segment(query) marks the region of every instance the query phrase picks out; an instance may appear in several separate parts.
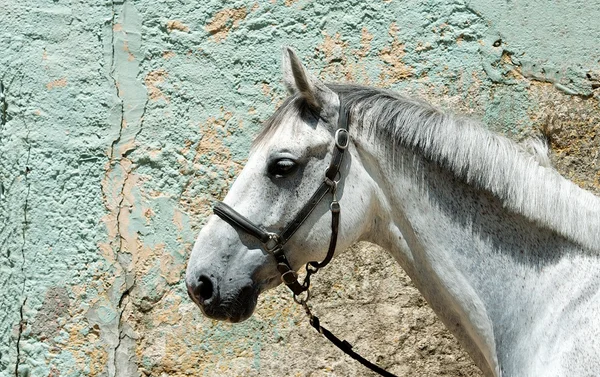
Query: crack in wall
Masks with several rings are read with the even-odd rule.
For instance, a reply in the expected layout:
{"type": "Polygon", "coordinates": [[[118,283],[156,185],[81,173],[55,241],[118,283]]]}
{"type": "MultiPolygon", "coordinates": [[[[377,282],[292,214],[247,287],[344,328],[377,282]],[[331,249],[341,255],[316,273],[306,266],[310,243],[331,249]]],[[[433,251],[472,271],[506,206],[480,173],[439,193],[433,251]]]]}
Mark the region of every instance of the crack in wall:
{"type": "Polygon", "coordinates": [[[19,330],[17,338],[16,347],[16,354],[17,352],[15,368],[14,373],[15,371],[15,377],[19,377],[20,355],[20,343],[23,331],[24,325],[24,323],[23,308],[27,300],[26,296],[23,302],[20,307],[20,313],[19,330]]]}
{"type": "Polygon", "coordinates": [[[136,20],[137,13],[133,5],[125,1],[114,1],[110,4],[112,16],[106,23],[110,23],[110,52],[109,76],[116,90],[116,96],[119,102],[119,108],[114,107],[114,111],[119,111],[119,130],[110,147],[108,165],[105,174],[106,187],[104,191],[105,204],[114,223],[110,226],[113,232],[111,236],[117,238],[110,241],[115,257],[114,265],[120,273],[125,285],[115,282],[117,290],[124,289],[115,308],[118,314],[115,325],[116,339],[110,339],[113,371],[109,370],[109,375],[119,376],[126,375],[133,366],[130,359],[123,360],[123,356],[129,357],[131,344],[122,340],[131,337],[128,333],[125,313],[128,299],[136,284],[136,278],[131,262],[126,255],[133,253],[132,246],[128,244],[127,221],[129,207],[135,203],[129,203],[129,193],[134,177],[135,164],[127,157],[136,149],[136,140],[142,131],[149,98],[145,87],[135,75],[139,72],[138,62],[133,54],[138,52],[140,35],[138,31],[140,21],[136,20]],[[142,92],[146,97],[142,108],[138,105],[142,92]],[[123,42],[123,50],[119,49],[123,42]]]}
{"type": "MultiPolygon", "coordinates": [[[[115,48],[116,7],[115,1],[112,1],[111,6],[112,11],[111,26],[111,50],[112,48],[110,76],[112,79],[120,105],[119,131],[118,135],[113,141],[111,145],[109,160],[109,167],[106,173],[107,177],[115,166],[115,159],[121,160],[124,156],[116,156],[116,150],[121,140],[124,126],[125,116],[125,101],[122,97],[116,75],[117,65],[116,61],[115,48]]],[[[127,275],[127,270],[118,257],[123,251],[123,237],[121,233],[121,212],[125,198],[125,188],[131,172],[130,169],[123,180],[119,193],[120,199],[116,209],[116,236],[118,239],[118,244],[116,252],[117,256],[116,261],[119,265],[122,271],[127,275]]],[[[125,309],[122,307],[123,301],[129,294],[134,284],[127,286],[127,279],[125,276],[125,283],[126,289],[122,294],[117,305],[117,310],[120,310],[117,326],[117,343],[113,350],[113,355],[114,375],[119,377],[119,368],[117,355],[120,347],[122,338],[122,317],[125,309]]]]}
{"type": "Polygon", "coordinates": [[[125,309],[123,306],[123,301],[128,298],[131,291],[135,285],[135,279],[131,286],[127,288],[122,294],[120,298],[117,306],[120,310],[118,322],[117,327],[118,340],[117,344],[114,349],[113,359],[115,374],[115,376],[119,376],[118,372],[119,368],[118,357],[117,357],[119,349],[120,349],[122,341],[127,334],[124,333],[123,326],[123,319],[122,319],[125,309]]]}
{"type": "Polygon", "coordinates": [[[8,108],[6,100],[5,89],[4,84],[2,80],[0,80],[0,125],[4,126],[6,124],[7,116],[7,108],[8,108]]]}
{"type": "MultiPolygon", "coordinates": [[[[121,346],[122,340],[124,338],[123,327],[123,314],[125,310],[123,302],[129,295],[136,284],[135,273],[134,274],[134,278],[132,284],[128,285],[127,280],[127,276],[125,278],[125,289],[121,295],[117,305],[117,310],[119,310],[119,316],[117,324],[117,335],[118,339],[113,351],[113,360],[115,371],[115,376],[119,376],[118,352],[121,346]]],[[[123,244],[123,238],[121,230],[121,217],[125,199],[125,189],[134,167],[132,167],[126,171],[126,175],[120,190],[120,200],[117,209],[116,223],[117,235],[119,242],[117,253],[117,255],[122,254],[124,249],[123,244]]],[[[127,275],[127,270],[118,257],[116,260],[120,266],[122,271],[127,275]]],[[[125,158],[125,153],[122,157],[120,158],[125,158]]]]}
{"type": "MultiPolygon", "coordinates": [[[[7,83],[5,79],[5,75],[9,72],[7,70],[0,79],[0,126],[3,126],[9,121],[8,110],[7,92],[17,76],[17,74],[13,75],[13,77],[7,83]]],[[[21,73],[21,79],[23,75],[19,70],[18,73],[21,73]]],[[[0,141],[2,140],[1,137],[2,135],[0,133],[0,141]]],[[[3,127],[0,130],[3,131],[3,127]]]]}
{"type": "MultiPolygon", "coordinates": [[[[132,284],[128,287],[126,281],[126,288],[123,292],[118,302],[117,309],[120,310],[117,326],[118,341],[113,352],[113,360],[115,372],[115,376],[119,376],[119,372],[118,353],[124,338],[130,336],[124,332],[123,325],[123,315],[125,311],[124,304],[124,300],[128,298],[136,283],[135,273],[132,284]]],[[[119,238],[119,245],[117,253],[122,253],[123,249],[123,238],[121,235],[121,220],[122,210],[125,199],[125,189],[135,166],[132,166],[126,173],[120,193],[120,201],[117,208],[118,212],[116,221],[117,225],[117,235],[119,238]]],[[[143,128],[143,122],[149,100],[145,101],[140,123],[140,127],[132,139],[134,142],[141,132],[143,128]]],[[[131,149],[122,154],[121,158],[125,158],[135,149],[131,149]]],[[[123,271],[126,271],[121,262],[117,259],[118,263],[120,264],[123,271]]]]}
{"type": "Polygon", "coordinates": [[[111,22],[111,46],[112,50],[110,74],[109,75],[113,81],[113,85],[115,86],[117,98],[119,99],[120,105],[120,127],[118,137],[113,141],[111,145],[110,156],[110,164],[114,163],[113,162],[115,152],[115,148],[121,140],[124,122],[124,101],[120,94],[119,86],[117,80],[115,76],[116,67],[115,50],[115,25],[116,27],[115,18],[116,16],[115,1],[111,1],[111,6],[112,15],[111,22]]]}
{"type": "MultiPolygon", "coordinates": [[[[20,269],[23,280],[21,291],[21,296],[25,295],[25,291],[27,279],[25,272],[25,263],[26,259],[25,256],[26,236],[28,225],[28,204],[31,187],[28,177],[31,170],[29,167],[31,152],[31,144],[29,140],[30,130],[25,121],[22,121],[27,131],[25,141],[28,147],[24,174],[25,172],[25,178],[26,192],[24,204],[22,238],[21,254],[22,260],[20,269]]],[[[21,352],[20,343],[23,330],[24,319],[23,312],[23,308],[27,300],[26,295],[20,307],[20,312],[19,331],[16,344],[16,351],[15,376],[18,376],[18,368],[19,370],[21,352]]]]}

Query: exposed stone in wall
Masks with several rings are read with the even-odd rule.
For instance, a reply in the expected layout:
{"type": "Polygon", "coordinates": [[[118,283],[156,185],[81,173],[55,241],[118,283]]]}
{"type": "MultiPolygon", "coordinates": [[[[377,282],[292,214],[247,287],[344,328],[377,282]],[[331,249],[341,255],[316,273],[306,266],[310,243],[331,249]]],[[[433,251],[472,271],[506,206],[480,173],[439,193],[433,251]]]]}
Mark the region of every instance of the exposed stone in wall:
{"type": "MultiPolygon", "coordinates": [[[[550,141],[552,161],[566,177],[599,194],[600,60],[600,3],[596,0],[564,3],[475,1],[436,2],[267,0],[234,2],[136,1],[88,2],[4,0],[0,14],[0,340],[0,376],[342,376],[369,375],[361,366],[338,352],[314,332],[285,289],[279,288],[260,297],[257,313],[243,324],[232,325],[206,320],[187,297],[182,279],[192,243],[216,199],[221,199],[244,164],[253,136],[286,95],[280,79],[280,47],[293,45],[311,70],[327,81],[351,81],[384,87],[425,98],[445,108],[482,119],[488,127],[517,139],[542,135],[550,141]]],[[[441,324],[399,267],[380,249],[361,244],[345,253],[316,277],[313,307],[322,320],[371,358],[400,375],[439,376],[475,376],[481,374],[441,324]]]]}

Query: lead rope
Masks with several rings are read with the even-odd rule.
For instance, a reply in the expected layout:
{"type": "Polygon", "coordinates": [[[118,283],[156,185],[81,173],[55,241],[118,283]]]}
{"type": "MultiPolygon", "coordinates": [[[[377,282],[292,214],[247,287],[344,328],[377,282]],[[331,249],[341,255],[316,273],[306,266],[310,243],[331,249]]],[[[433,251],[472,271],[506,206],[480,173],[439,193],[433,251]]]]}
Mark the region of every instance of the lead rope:
{"type": "Polygon", "coordinates": [[[309,297],[308,295],[306,300],[296,300],[296,297],[293,299],[303,307],[309,319],[311,326],[324,336],[333,344],[345,353],[362,364],[362,365],[384,377],[398,377],[373,363],[363,357],[352,349],[353,347],[350,343],[345,340],[341,340],[320,324],[320,320],[317,316],[313,315],[307,303],[309,297]]]}
{"type": "Polygon", "coordinates": [[[308,301],[310,298],[310,276],[329,263],[333,256],[337,242],[338,227],[340,212],[340,206],[336,196],[337,182],[334,183],[333,190],[333,198],[330,207],[332,215],[332,231],[328,253],[326,258],[321,262],[310,262],[306,264],[306,275],[302,284],[302,287],[306,295],[305,298],[300,298],[300,294],[294,292],[293,298],[296,303],[302,306],[309,319],[310,324],[315,329],[333,344],[349,356],[361,363],[362,365],[384,377],[398,377],[366,359],[352,349],[353,347],[349,342],[340,339],[320,324],[319,318],[312,313],[308,305],[308,301]]]}

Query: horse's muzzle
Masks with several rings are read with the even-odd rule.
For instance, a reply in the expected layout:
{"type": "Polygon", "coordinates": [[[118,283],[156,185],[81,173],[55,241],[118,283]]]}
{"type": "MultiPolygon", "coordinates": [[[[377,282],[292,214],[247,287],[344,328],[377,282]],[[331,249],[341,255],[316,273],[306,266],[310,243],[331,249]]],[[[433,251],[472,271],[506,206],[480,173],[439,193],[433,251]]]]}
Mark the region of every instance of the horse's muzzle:
{"type": "Polygon", "coordinates": [[[186,281],[188,294],[193,301],[199,306],[204,315],[212,319],[228,321],[234,323],[243,321],[251,316],[256,306],[259,290],[250,285],[243,286],[238,289],[233,288],[229,294],[224,294],[215,280],[206,275],[200,275],[197,280],[186,281]]]}

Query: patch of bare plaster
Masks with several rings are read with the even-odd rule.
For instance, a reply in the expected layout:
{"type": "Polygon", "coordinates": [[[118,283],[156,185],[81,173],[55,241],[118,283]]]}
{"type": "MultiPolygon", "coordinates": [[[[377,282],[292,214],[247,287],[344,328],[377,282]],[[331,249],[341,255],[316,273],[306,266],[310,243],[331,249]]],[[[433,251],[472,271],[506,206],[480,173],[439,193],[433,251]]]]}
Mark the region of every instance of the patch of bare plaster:
{"type": "Polygon", "coordinates": [[[248,12],[246,7],[239,8],[235,8],[225,9],[220,11],[214,15],[211,21],[209,21],[205,27],[206,31],[210,33],[215,42],[219,42],[225,39],[230,31],[231,30],[237,28],[240,22],[246,18],[248,12]]]}
{"type": "MultiPolygon", "coordinates": [[[[278,107],[283,103],[283,99],[279,96],[277,92],[273,90],[273,88],[270,84],[266,82],[262,82],[260,85],[261,89],[261,92],[265,97],[270,99],[271,103],[273,103],[278,107]]],[[[249,110],[249,114],[255,114],[256,112],[255,108],[250,108],[249,110]]]]}
{"type": "Polygon", "coordinates": [[[483,58],[482,65],[489,79],[495,83],[512,85],[518,82],[529,84],[538,82],[552,84],[555,88],[568,95],[589,98],[594,97],[600,100],[600,74],[592,70],[586,71],[576,67],[553,65],[547,62],[529,60],[524,57],[517,57],[511,52],[504,49],[502,40],[498,39],[491,45],[486,45],[484,41],[480,41],[480,52],[483,58]]]}
{"type": "Polygon", "coordinates": [[[349,43],[345,41],[340,33],[330,35],[326,32],[323,32],[323,42],[316,47],[316,50],[327,63],[322,72],[323,79],[327,81],[346,81],[359,83],[365,85],[370,85],[371,81],[366,68],[367,64],[363,59],[367,57],[371,52],[373,36],[366,27],[362,27],[361,34],[360,48],[353,50],[349,50],[349,43]]]}
{"type": "Polygon", "coordinates": [[[179,20],[170,20],[166,22],[166,27],[168,31],[168,32],[172,32],[175,30],[188,33],[190,30],[188,26],[184,24],[179,20]]]}
{"type": "MultiPolygon", "coordinates": [[[[145,218],[149,221],[153,213],[150,208],[146,208],[136,200],[138,188],[142,186],[143,177],[135,173],[133,162],[127,158],[122,158],[114,168],[112,177],[116,178],[116,184],[112,184],[106,179],[102,182],[106,200],[105,204],[111,208],[111,212],[102,219],[107,226],[109,239],[112,243],[100,245],[102,254],[106,254],[107,258],[116,269],[112,284],[113,288],[120,292],[118,303],[114,305],[117,315],[116,343],[109,359],[112,363],[116,376],[120,372],[124,375],[136,365],[134,350],[138,336],[133,325],[139,321],[135,313],[148,313],[158,301],[171,289],[171,285],[177,283],[186,266],[165,252],[165,244],[160,244],[150,247],[143,243],[138,232],[130,230],[134,208],[138,207],[145,218]],[[144,277],[152,276],[157,266],[161,275],[150,284],[138,284],[144,277]],[[115,252],[114,239],[119,243],[115,252]]],[[[192,247],[186,243],[185,247],[192,247]]]]}
{"type": "MultiPolygon", "coordinates": [[[[198,365],[207,366],[205,374],[213,376],[289,376],[303,374],[294,370],[293,374],[287,369],[270,372],[261,370],[255,362],[281,363],[282,355],[287,355],[290,345],[280,341],[288,338],[278,332],[278,338],[272,338],[274,344],[282,346],[278,349],[271,349],[265,351],[256,332],[261,330],[252,325],[247,330],[234,325],[208,320],[198,320],[197,308],[186,299],[175,292],[171,292],[154,308],[152,317],[146,324],[146,335],[138,345],[138,358],[153,361],[144,372],[147,376],[184,376],[186,371],[198,371],[198,365]],[[207,347],[189,347],[189,333],[202,340],[207,347]],[[222,356],[232,354],[234,359],[222,356]]],[[[287,291],[277,289],[277,292],[269,291],[270,299],[261,299],[262,303],[251,321],[262,327],[280,330],[280,324],[271,318],[284,318],[288,321],[305,322],[304,312],[297,306],[292,304],[287,291]]],[[[303,328],[298,333],[309,334],[310,328],[303,328]]],[[[287,334],[287,329],[283,329],[283,333],[287,334]]],[[[302,355],[294,355],[297,359],[302,355]]],[[[294,328],[294,334],[299,329],[294,328]]]]}
{"type": "Polygon", "coordinates": [[[340,33],[339,32],[331,36],[327,32],[323,32],[324,37],[323,42],[316,47],[316,50],[323,55],[323,57],[327,64],[336,63],[334,62],[345,63],[346,61],[346,57],[344,51],[348,46],[348,42],[344,41],[340,33]]]}
{"type": "Polygon", "coordinates": [[[46,84],[46,88],[49,90],[56,89],[54,88],[66,87],[67,83],[67,79],[65,78],[61,78],[52,81],[46,84]]]}
{"type": "Polygon", "coordinates": [[[326,80],[339,81],[344,79],[349,81],[353,80],[352,72],[347,55],[345,53],[348,47],[348,42],[343,40],[341,34],[338,33],[331,35],[324,31],[323,34],[323,42],[316,47],[316,51],[321,55],[326,64],[326,65],[322,71],[322,74],[326,80]]]}
{"type": "Polygon", "coordinates": [[[362,58],[366,57],[369,53],[371,49],[371,43],[374,37],[373,34],[371,34],[365,26],[361,30],[361,37],[360,42],[361,48],[357,50],[355,50],[355,54],[360,57],[362,58]]]}
{"type": "MultiPolygon", "coordinates": [[[[206,219],[212,211],[212,200],[223,198],[229,185],[233,182],[234,177],[241,171],[242,165],[233,159],[230,150],[223,143],[223,138],[230,134],[225,125],[233,118],[232,112],[224,112],[218,117],[210,117],[201,127],[201,137],[194,149],[194,153],[191,159],[180,158],[179,162],[182,166],[179,170],[181,174],[189,177],[183,189],[179,199],[180,207],[193,219],[206,219]],[[209,189],[201,190],[208,194],[200,195],[196,194],[197,189],[196,185],[208,185],[209,189]]],[[[185,156],[184,151],[190,148],[191,143],[187,142],[181,154],[185,156]]]]}
{"type": "MultiPolygon", "coordinates": [[[[106,369],[108,362],[108,353],[103,347],[99,346],[101,328],[96,324],[92,325],[84,320],[74,322],[72,321],[62,330],[68,332],[68,338],[55,348],[57,351],[67,352],[72,355],[75,363],[75,369],[81,371],[85,370],[87,376],[106,376],[106,369]]],[[[54,369],[55,376],[60,376],[59,371],[52,366],[52,359],[47,361],[50,365],[51,370],[54,369]]]]}
{"type": "Polygon", "coordinates": [[[54,338],[59,335],[63,325],[60,320],[69,316],[70,300],[66,287],[53,287],[47,290],[40,310],[36,314],[31,323],[31,335],[35,336],[42,341],[48,341],[54,344],[54,338]]]}
{"type": "Polygon", "coordinates": [[[529,115],[538,129],[548,140],[552,151],[551,156],[553,165],[565,176],[583,188],[600,194],[600,166],[598,162],[600,155],[598,148],[598,139],[600,135],[600,102],[594,98],[583,98],[562,93],[550,83],[542,83],[536,82],[529,87],[529,94],[533,98],[532,102],[538,104],[537,108],[531,111],[529,115]]]}
{"type": "MultiPolygon", "coordinates": [[[[196,371],[199,365],[211,365],[207,362],[217,362],[218,358],[210,357],[212,353],[203,347],[191,349],[185,345],[186,334],[194,333],[201,337],[204,331],[197,321],[192,320],[193,310],[183,309],[188,304],[182,302],[182,298],[175,292],[168,292],[164,299],[157,303],[153,310],[152,316],[146,325],[146,336],[140,340],[136,349],[137,357],[141,359],[152,360],[152,365],[142,370],[143,375],[150,376],[182,376],[182,371],[196,371]]],[[[235,345],[231,346],[227,352],[235,352],[235,345]]]]}
{"type": "Polygon", "coordinates": [[[164,82],[167,77],[168,77],[168,73],[163,69],[158,69],[160,70],[150,71],[144,79],[145,85],[148,91],[149,96],[150,100],[155,101],[162,99],[168,103],[169,101],[163,93],[157,86],[164,82]]]}
{"type": "Polygon", "coordinates": [[[168,50],[170,51],[164,51],[162,55],[162,58],[166,60],[168,60],[174,57],[175,57],[176,54],[172,51],[168,50]]]}
{"type": "Polygon", "coordinates": [[[392,23],[389,29],[389,34],[393,39],[390,46],[382,48],[379,54],[379,58],[385,63],[380,74],[380,86],[387,87],[397,82],[411,77],[413,73],[413,69],[405,64],[402,59],[405,57],[405,45],[399,41],[397,34],[399,29],[396,23],[392,23]]]}
{"type": "Polygon", "coordinates": [[[261,90],[262,94],[266,97],[272,98],[273,90],[271,86],[268,83],[264,82],[261,85],[261,90]]]}

